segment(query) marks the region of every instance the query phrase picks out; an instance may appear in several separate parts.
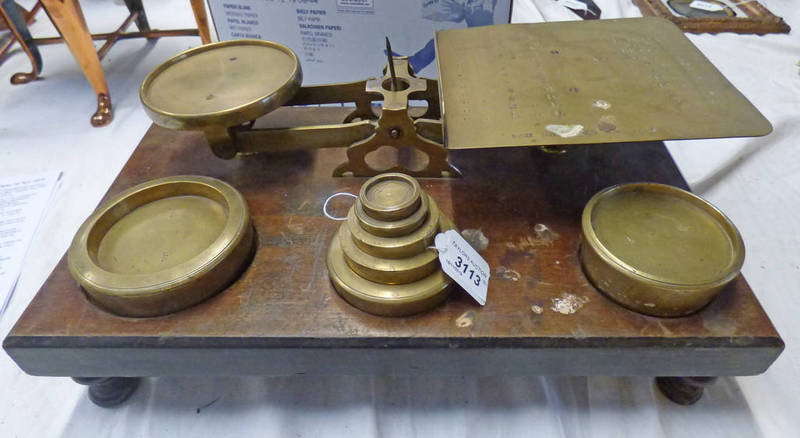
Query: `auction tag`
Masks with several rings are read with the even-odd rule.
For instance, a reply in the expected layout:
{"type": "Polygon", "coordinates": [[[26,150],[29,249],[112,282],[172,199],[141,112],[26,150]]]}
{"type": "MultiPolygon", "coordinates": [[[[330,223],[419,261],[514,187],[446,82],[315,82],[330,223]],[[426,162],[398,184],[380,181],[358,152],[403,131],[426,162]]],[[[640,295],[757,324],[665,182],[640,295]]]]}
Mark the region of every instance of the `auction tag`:
{"type": "Polygon", "coordinates": [[[437,234],[435,238],[435,246],[438,251],[439,260],[443,271],[455,281],[474,298],[481,305],[485,305],[487,296],[490,269],[488,264],[466,240],[455,230],[450,230],[437,234]]]}
{"type": "Polygon", "coordinates": [[[700,0],[694,0],[688,5],[692,8],[712,12],[716,12],[724,10],[724,6],[714,3],[706,1],[700,0]]]}

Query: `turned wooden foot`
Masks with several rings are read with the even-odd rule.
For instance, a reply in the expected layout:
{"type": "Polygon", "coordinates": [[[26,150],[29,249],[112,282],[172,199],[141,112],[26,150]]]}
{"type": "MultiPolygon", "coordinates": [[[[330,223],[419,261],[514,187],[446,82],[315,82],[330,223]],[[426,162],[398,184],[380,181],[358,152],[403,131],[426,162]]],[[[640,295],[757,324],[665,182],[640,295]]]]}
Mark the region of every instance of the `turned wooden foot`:
{"type": "Polygon", "coordinates": [[[661,392],[672,401],[678,404],[685,405],[691,405],[699,401],[703,394],[705,387],[709,386],[715,382],[718,377],[656,377],[656,383],[661,392]]]}
{"type": "Polygon", "coordinates": [[[140,378],[122,377],[73,377],[74,381],[80,384],[89,386],[89,398],[95,404],[101,407],[107,408],[116,406],[127,400],[133,393],[139,385],[140,378]]]}

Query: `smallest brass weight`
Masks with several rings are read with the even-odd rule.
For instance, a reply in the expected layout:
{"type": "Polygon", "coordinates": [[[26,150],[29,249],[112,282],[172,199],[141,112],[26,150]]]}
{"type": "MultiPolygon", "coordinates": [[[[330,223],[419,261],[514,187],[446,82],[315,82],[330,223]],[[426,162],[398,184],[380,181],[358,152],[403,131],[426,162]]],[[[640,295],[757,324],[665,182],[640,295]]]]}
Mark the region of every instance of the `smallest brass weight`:
{"type": "Polygon", "coordinates": [[[176,176],[153,180],[125,190],[102,205],[85,221],[74,238],[68,252],[69,272],[83,288],[92,303],[113,313],[124,316],[141,317],[162,315],[178,311],[198,303],[219,292],[237,279],[254,254],[255,236],[246,203],[242,195],[228,184],[216,179],[200,176],[176,176]]]}
{"type": "Polygon", "coordinates": [[[693,313],[707,304],[731,281],[737,276],[744,260],[744,245],[738,230],[724,214],[698,196],[672,186],[652,183],[636,183],[613,186],[598,193],[587,203],[582,216],[583,239],[580,256],[585,273],[594,285],[611,298],[624,306],[641,313],[655,316],[674,317],[693,313]]]}
{"type": "Polygon", "coordinates": [[[430,248],[437,233],[455,228],[450,220],[443,216],[434,200],[424,192],[415,178],[399,173],[388,173],[373,177],[363,185],[355,204],[329,245],[327,264],[333,285],[339,294],[352,305],[366,312],[384,316],[404,316],[428,310],[443,302],[452,287],[452,279],[442,272],[436,251],[430,248]]]}

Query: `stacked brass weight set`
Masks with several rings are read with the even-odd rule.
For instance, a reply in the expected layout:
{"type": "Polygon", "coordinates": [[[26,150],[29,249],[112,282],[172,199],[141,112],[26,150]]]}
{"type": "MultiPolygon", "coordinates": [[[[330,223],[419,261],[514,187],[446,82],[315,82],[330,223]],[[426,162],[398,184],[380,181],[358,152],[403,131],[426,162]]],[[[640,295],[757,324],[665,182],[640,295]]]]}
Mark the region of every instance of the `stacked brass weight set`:
{"type": "Polygon", "coordinates": [[[414,178],[398,173],[388,173],[371,178],[363,185],[355,202],[331,243],[327,255],[327,265],[334,287],[342,297],[357,308],[373,314],[389,316],[401,316],[425,311],[442,302],[451,289],[452,280],[442,272],[436,251],[430,248],[437,234],[455,227],[442,213],[433,198],[426,194],[414,178]]]}
{"type": "MultiPolygon", "coordinates": [[[[144,80],[139,94],[149,116],[159,125],[172,129],[201,130],[215,155],[225,159],[257,153],[346,146],[347,161],[332,171],[335,176],[370,176],[344,222],[332,238],[326,260],[335,291],[355,307],[374,314],[400,316],[428,310],[444,300],[453,283],[441,270],[436,252],[429,248],[436,234],[454,226],[411,176],[458,177],[461,173],[447,161],[448,149],[614,143],[657,140],[766,135],[772,126],[670,22],[647,18],[583,22],[491,26],[438,32],[436,42],[440,80],[418,78],[406,59],[390,57],[381,77],[349,83],[304,86],[298,57],[283,44],[253,40],[225,41],[188,50],[164,62],[144,80]],[[340,124],[254,129],[255,120],[281,106],[352,103],[352,110],[340,124]],[[368,165],[365,156],[383,146],[414,149],[428,156],[426,168],[414,170],[399,165],[382,171],[368,165]],[[421,116],[411,116],[409,101],[424,100],[429,105],[421,116]],[[371,104],[383,102],[379,116],[371,104]],[[604,69],[597,70],[598,59],[604,59],[604,69]]],[[[174,177],[148,182],[120,194],[99,208],[78,231],[69,253],[70,270],[95,304],[125,316],[151,316],[177,311],[215,294],[236,278],[253,252],[253,232],[244,198],[229,185],[206,177],[174,177]],[[178,217],[192,236],[177,234],[165,217],[178,217]]],[[[659,316],[681,316],[698,310],[739,273],[745,250],[735,227],[718,210],[688,192],[655,184],[615,186],[595,196],[587,205],[582,218],[583,242],[580,255],[585,274],[596,287],[617,302],[638,312],[659,316]]]]}

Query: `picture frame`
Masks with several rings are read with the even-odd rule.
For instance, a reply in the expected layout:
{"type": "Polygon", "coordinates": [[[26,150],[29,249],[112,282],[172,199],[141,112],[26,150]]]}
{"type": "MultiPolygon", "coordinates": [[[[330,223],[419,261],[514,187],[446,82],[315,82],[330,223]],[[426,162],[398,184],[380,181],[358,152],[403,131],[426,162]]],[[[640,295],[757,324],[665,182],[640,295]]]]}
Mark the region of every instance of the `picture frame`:
{"type": "Polygon", "coordinates": [[[734,16],[712,17],[697,17],[691,18],[680,15],[667,5],[667,0],[633,0],[634,4],[638,7],[644,16],[656,16],[668,19],[685,32],[692,33],[709,33],[713,34],[725,32],[731,32],[741,34],[753,34],[762,35],[772,33],[786,33],[790,32],[790,26],[780,17],[773,14],[764,6],[755,0],[733,2],[729,1],[720,2],[734,7],[739,13],[734,16]]]}

